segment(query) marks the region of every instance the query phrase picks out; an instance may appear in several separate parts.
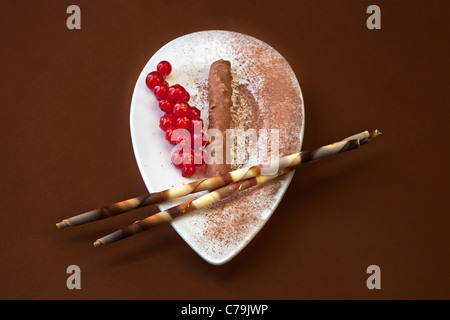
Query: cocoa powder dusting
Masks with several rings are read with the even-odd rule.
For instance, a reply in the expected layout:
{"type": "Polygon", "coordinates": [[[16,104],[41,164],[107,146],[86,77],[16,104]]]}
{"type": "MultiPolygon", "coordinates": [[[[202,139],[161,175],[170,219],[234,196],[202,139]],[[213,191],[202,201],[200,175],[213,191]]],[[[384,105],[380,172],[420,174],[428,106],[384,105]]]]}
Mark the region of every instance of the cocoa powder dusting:
{"type": "Polygon", "coordinates": [[[240,84],[233,81],[233,87],[235,98],[235,103],[231,110],[232,116],[231,128],[235,129],[239,128],[244,130],[260,128],[262,127],[262,119],[260,118],[259,105],[252,93],[245,84],[240,84]]]}
{"type": "MultiPolygon", "coordinates": [[[[231,109],[231,129],[256,129],[279,130],[279,157],[299,152],[301,148],[301,138],[303,119],[301,93],[294,73],[282,56],[262,42],[235,34],[225,41],[221,39],[222,43],[229,44],[223,55],[212,59],[210,63],[220,58],[226,59],[231,61],[233,96],[233,105],[231,109]]],[[[276,202],[285,177],[281,177],[263,184],[246,190],[200,210],[189,222],[189,229],[196,235],[190,239],[202,251],[218,258],[226,256],[246,244],[265,222],[276,202]]],[[[207,72],[205,68],[202,81],[196,83],[197,95],[194,99],[195,104],[202,110],[202,117],[206,128],[208,124],[207,87],[207,72]]],[[[233,165],[232,169],[243,167],[253,164],[249,156],[244,163],[233,165]]],[[[247,153],[247,146],[237,146],[237,152],[247,153]]]]}
{"type": "Polygon", "coordinates": [[[263,185],[259,185],[241,192],[233,195],[225,200],[217,202],[206,208],[202,212],[208,225],[203,230],[198,240],[204,245],[208,246],[211,253],[221,255],[232,249],[238,243],[245,242],[254,231],[259,229],[263,225],[264,221],[262,213],[268,209],[267,204],[275,201],[278,192],[282,184],[277,178],[263,185]]]}

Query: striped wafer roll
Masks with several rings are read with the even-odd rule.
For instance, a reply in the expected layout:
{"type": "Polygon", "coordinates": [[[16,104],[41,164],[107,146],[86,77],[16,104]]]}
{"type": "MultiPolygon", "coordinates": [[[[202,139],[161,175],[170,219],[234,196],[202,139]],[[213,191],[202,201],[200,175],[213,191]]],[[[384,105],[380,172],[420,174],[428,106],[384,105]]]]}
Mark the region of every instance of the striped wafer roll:
{"type": "Polygon", "coordinates": [[[163,223],[172,221],[174,219],[180,216],[201,208],[205,207],[216,202],[227,198],[236,193],[271,180],[294,169],[290,167],[279,171],[273,175],[260,175],[255,177],[230,184],[205,195],[199,197],[193,200],[190,200],[161,212],[134,223],[99,239],[94,242],[94,246],[96,247],[114,242],[128,237],[146,230],[163,223]]]}
{"type": "MultiPolygon", "coordinates": [[[[159,192],[147,194],[87,212],[64,220],[57,224],[58,229],[82,224],[106,218],[132,210],[168,200],[178,198],[189,194],[207,190],[212,191],[231,183],[255,177],[261,174],[262,165],[257,165],[240,169],[218,176],[202,179],[159,192]]],[[[294,166],[295,168],[303,164],[342,152],[352,150],[367,143],[381,133],[377,129],[371,132],[365,131],[352,136],[341,141],[312,150],[298,153],[283,157],[273,161],[278,162],[279,170],[294,166]]]]}
{"type": "Polygon", "coordinates": [[[76,226],[90,222],[100,220],[107,218],[130,211],[131,210],[157,203],[165,200],[164,198],[165,194],[163,191],[158,193],[150,193],[126,200],[107,206],[106,206],[87,212],[68,218],[56,224],[58,228],[64,228],[72,226],[76,226]]]}

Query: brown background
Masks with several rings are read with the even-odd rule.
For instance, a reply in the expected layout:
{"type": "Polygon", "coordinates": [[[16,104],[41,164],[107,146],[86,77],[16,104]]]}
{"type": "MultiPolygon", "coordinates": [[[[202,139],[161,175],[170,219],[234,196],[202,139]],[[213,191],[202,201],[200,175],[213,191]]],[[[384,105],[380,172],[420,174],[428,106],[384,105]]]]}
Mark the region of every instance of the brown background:
{"type": "Polygon", "coordinates": [[[0,298],[8,299],[450,299],[450,207],[448,201],[449,159],[449,30],[450,6],[448,1],[187,1],[2,1],[0,5],[1,73],[1,191],[0,298]],[[303,150],[313,148],[363,130],[378,128],[385,134],[363,149],[303,167],[299,170],[280,205],[262,231],[235,259],[223,266],[212,266],[204,261],[167,225],[107,247],[95,249],[91,241],[136,219],[157,211],[155,207],[141,209],[122,217],[73,229],[57,230],[54,224],[63,218],[146,192],[134,158],[129,129],[129,108],[135,81],[148,59],[167,42],[184,34],[209,29],[233,30],[259,38],[278,50],[290,63],[298,77],[305,98],[306,122],[303,150]],[[82,30],[71,31],[66,28],[66,9],[72,3],[81,7],[82,30]],[[73,263],[81,267],[82,290],[66,289],[66,268],[73,263]],[[382,30],[368,30],[366,9],[371,3],[381,6],[382,30]],[[368,291],[366,268],[373,264],[381,267],[381,290],[368,291]]]}

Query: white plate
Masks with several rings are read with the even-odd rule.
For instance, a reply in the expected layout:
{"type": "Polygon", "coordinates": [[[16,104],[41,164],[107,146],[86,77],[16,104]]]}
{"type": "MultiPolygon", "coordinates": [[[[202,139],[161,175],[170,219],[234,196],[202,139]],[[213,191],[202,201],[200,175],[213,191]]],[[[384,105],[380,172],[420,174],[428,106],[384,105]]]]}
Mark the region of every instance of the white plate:
{"type": "MultiPolygon", "coordinates": [[[[293,71],[281,55],[270,46],[255,38],[238,33],[225,31],[204,31],[186,35],[169,42],[154,54],[143,69],[137,81],[132,98],[130,119],[132,142],[138,166],[149,192],[159,191],[197,179],[198,175],[188,179],[181,176],[180,170],[174,167],[169,160],[172,147],[164,138],[164,134],[159,128],[159,118],[163,115],[153,94],[145,85],[145,78],[148,73],[155,70],[158,62],[166,60],[172,64],[173,70],[167,79],[170,85],[178,83],[184,86],[191,95],[190,104],[198,107],[202,112],[202,117],[207,125],[208,113],[207,82],[211,63],[221,58],[231,61],[234,88],[242,90],[242,99],[239,93],[233,92],[233,101],[242,107],[240,118],[250,122],[261,121],[258,126],[270,129],[277,125],[280,132],[280,156],[300,151],[303,138],[304,120],[303,98],[300,87],[293,71]],[[268,95],[275,96],[277,92],[269,90],[285,90],[286,95],[273,103],[268,95]],[[256,114],[246,111],[246,107],[256,101],[257,105],[256,114]],[[275,73],[280,73],[282,78],[272,78],[275,73]],[[285,115],[281,116],[280,110],[285,110],[285,115]],[[243,98],[245,89],[248,98],[243,98]]],[[[177,218],[171,224],[179,234],[200,256],[211,264],[220,265],[230,260],[248,244],[268,220],[283,196],[293,176],[293,171],[280,179],[257,187],[208,207],[177,218]]],[[[191,197],[158,205],[162,211],[191,197]]]]}

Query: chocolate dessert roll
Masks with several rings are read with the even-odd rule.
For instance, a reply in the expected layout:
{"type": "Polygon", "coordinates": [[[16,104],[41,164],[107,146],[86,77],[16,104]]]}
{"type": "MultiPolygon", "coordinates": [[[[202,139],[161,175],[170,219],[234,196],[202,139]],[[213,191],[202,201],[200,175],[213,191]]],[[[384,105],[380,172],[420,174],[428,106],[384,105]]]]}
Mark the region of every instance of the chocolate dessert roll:
{"type": "Polygon", "coordinates": [[[209,124],[208,129],[217,129],[221,131],[223,138],[223,160],[221,164],[214,163],[206,165],[206,174],[208,177],[225,174],[230,171],[231,165],[226,163],[226,130],[230,129],[231,117],[230,111],[232,104],[232,90],[231,83],[232,79],[231,72],[231,62],[221,59],[211,64],[208,82],[209,98],[209,124]]]}

